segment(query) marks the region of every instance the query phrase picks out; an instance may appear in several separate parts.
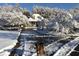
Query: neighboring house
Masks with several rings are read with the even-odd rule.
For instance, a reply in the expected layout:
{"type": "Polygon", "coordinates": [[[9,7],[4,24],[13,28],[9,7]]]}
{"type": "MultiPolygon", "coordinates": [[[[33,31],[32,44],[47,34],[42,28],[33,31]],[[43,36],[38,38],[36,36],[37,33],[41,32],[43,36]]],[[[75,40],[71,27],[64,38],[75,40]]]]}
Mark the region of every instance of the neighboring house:
{"type": "Polygon", "coordinates": [[[32,17],[31,17],[27,20],[33,25],[37,27],[39,27],[43,26],[44,22],[43,21],[44,19],[41,15],[37,14],[33,14],[32,17]]]}

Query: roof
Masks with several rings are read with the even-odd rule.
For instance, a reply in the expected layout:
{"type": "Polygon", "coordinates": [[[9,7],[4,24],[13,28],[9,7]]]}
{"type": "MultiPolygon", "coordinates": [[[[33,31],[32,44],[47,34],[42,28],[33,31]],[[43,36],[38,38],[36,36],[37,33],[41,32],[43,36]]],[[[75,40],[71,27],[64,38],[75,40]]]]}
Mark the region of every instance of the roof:
{"type": "Polygon", "coordinates": [[[29,18],[28,20],[31,22],[37,22],[37,21],[41,21],[43,18],[41,15],[38,14],[33,14],[32,17],[29,18]],[[33,18],[32,17],[33,17],[33,18]]]}
{"type": "Polygon", "coordinates": [[[33,14],[32,17],[34,17],[36,19],[40,17],[42,19],[44,18],[39,14],[33,14]]]}
{"type": "Polygon", "coordinates": [[[42,20],[39,19],[34,19],[30,17],[28,20],[30,22],[37,22],[42,20]]]}

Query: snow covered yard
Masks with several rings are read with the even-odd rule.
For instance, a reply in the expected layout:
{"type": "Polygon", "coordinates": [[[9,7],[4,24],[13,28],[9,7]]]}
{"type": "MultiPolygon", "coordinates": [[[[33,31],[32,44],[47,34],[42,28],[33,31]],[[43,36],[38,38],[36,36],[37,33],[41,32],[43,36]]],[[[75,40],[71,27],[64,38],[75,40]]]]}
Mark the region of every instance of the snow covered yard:
{"type": "Polygon", "coordinates": [[[1,29],[0,34],[0,56],[8,56],[12,48],[16,45],[18,36],[20,35],[20,32],[18,31],[2,31],[1,29]]]}

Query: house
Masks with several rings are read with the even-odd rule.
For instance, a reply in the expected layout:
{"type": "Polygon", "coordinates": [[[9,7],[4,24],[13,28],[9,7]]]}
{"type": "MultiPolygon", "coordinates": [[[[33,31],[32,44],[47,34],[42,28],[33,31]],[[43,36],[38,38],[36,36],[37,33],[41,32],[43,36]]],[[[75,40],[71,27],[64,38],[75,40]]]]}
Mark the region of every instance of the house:
{"type": "Polygon", "coordinates": [[[44,18],[40,15],[38,14],[33,14],[32,17],[31,17],[27,20],[33,25],[37,27],[38,27],[42,26],[43,22],[42,24],[44,18]]]}

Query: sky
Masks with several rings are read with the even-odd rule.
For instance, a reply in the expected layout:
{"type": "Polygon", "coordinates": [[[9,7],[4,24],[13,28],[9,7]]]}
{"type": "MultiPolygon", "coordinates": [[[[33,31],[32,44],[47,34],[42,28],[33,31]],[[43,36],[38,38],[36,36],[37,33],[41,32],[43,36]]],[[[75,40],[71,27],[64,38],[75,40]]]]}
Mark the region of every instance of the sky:
{"type": "MultiPolygon", "coordinates": [[[[77,3],[20,3],[20,5],[19,3],[20,7],[28,9],[30,11],[32,11],[33,6],[42,6],[47,7],[54,8],[58,7],[56,8],[66,9],[70,9],[78,7],[79,9],[79,4],[77,3]]],[[[7,3],[14,6],[15,6],[15,3],[7,3]]],[[[0,3],[0,7],[2,5],[7,5],[4,3],[0,3]]]]}

